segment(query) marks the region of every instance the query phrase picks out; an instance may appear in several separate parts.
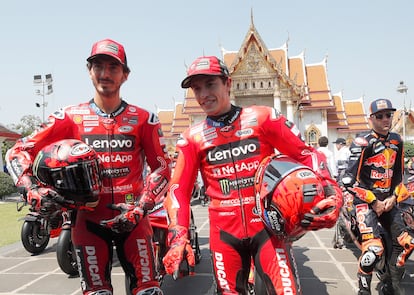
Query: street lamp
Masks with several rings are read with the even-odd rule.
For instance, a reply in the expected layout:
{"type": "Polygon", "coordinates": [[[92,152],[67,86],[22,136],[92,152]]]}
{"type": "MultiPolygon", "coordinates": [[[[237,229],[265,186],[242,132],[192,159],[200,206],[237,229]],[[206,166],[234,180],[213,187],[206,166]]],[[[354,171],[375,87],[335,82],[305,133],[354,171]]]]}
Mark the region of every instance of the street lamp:
{"type": "Polygon", "coordinates": [[[37,95],[42,96],[42,103],[35,103],[36,107],[42,107],[42,123],[46,122],[45,121],[45,109],[47,105],[47,102],[45,102],[45,96],[53,93],[53,89],[52,84],[53,80],[51,74],[46,74],[43,80],[42,75],[34,75],[34,79],[33,81],[34,85],[40,87],[40,89],[36,89],[35,92],[37,95]]]}
{"type": "Polygon", "coordinates": [[[406,99],[408,88],[404,83],[404,81],[400,81],[400,83],[398,87],[397,86],[397,91],[400,93],[404,93],[403,108],[403,139],[405,142],[406,134],[405,126],[406,114],[406,99]]]}

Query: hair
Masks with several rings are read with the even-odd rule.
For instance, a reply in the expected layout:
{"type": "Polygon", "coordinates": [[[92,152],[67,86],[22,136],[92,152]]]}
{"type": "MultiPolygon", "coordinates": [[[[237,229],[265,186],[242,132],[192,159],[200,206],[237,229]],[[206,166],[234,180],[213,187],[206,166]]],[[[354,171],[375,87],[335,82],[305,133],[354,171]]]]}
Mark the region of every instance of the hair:
{"type": "Polygon", "coordinates": [[[319,146],[324,147],[326,147],[327,146],[329,141],[327,137],[325,136],[323,136],[319,138],[318,142],[319,146]]]}
{"type": "MultiPolygon", "coordinates": [[[[130,70],[128,66],[124,65],[121,64],[123,68],[123,72],[126,73],[130,73],[130,70]]],[[[91,70],[92,66],[92,61],[88,61],[86,65],[88,70],[91,70]]]]}

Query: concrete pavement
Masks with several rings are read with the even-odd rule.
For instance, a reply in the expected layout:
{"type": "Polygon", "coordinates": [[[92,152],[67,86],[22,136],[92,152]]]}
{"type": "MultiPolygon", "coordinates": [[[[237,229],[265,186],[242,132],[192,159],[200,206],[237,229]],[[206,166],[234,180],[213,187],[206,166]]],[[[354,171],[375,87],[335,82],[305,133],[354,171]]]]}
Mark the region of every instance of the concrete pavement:
{"type": "MultiPolygon", "coordinates": [[[[356,277],[358,249],[350,244],[349,248],[333,249],[331,242],[334,233],[333,228],[309,233],[295,243],[294,251],[304,295],[324,294],[333,295],[345,295],[356,294],[356,277]]],[[[44,253],[34,256],[26,252],[19,242],[15,244],[0,248],[0,295],[11,294],[27,295],[32,294],[41,295],[58,294],[81,295],[79,278],[70,278],[59,269],[55,255],[56,239],[52,239],[44,253]]],[[[207,208],[196,204],[193,209],[203,256],[201,263],[196,266],[196,276],[173,281],[167,276],[162,286],[165,295],[180,294],[180,295],[213,294],[214,289],[208,250],[209,245],[208,232],[209,224],[207,218],[207,208]]],[[[124,274],[119,264],[115,259],[112,274],[114,289],[114,294],[124,295],[124,274]]],[[[411,257],[407,264],[408,273],[402,282],[407,291],[407,295],[414,294],[414,261],[411,257]]],[[[372,285],[374,295],[378,280],[374,277],[372,285]]]]}

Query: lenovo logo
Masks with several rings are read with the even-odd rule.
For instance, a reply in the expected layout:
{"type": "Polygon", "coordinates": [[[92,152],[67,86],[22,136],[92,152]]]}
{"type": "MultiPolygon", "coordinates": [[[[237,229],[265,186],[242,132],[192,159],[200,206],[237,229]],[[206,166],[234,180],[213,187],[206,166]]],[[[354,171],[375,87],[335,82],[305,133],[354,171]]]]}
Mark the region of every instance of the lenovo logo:
{"type": "Polygon", "coordinates": [[[129,135],[115,134],[112,138],[108,138],[108,136],[104,135],[92,135],[84,138],[83,141],[90,146],[97,152],[106,152],[111,150],[113,152],[121,152],[130,151],[134,150],[135,144],[135,137],[129,135]]]}
{"type": "Polygon", "coordinates": [[[260,147],[257,139],[246,139],[237,142],[233,142],[229,144],[218,146],[213,148],[207,152],[207,159],[208,163],[212,164],[216,164],[229,163],[249,158],[254,155],[260,154],[260,147]]]}

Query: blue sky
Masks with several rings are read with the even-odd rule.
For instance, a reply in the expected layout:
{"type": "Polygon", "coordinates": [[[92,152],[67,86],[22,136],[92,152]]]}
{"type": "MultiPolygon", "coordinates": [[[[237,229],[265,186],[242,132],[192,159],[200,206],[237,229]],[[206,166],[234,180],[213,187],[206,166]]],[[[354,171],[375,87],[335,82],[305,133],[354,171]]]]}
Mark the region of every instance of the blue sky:
{"type": "Polygon", "coordinates": [[[2,59],[0,70],[1,103],[0,108],[0,123],[7,125],[19,122],[22,116],[30,114],[42,117],[42,108],[36,108],[35,103],[42,103],[42,97],[35,94],[32,75],[52,73],[54,93],[44,98],[48,104],[44,112],[48,114],[61,107],[86,101],[93,97],[94,89],[86,70],[86,59],[94,42],[106,38],[111,38],[124,44],[132,73],[121,91],[123,98],[130,103],[136,104],[152,111],[158,109],[173,109],[175,102],[183,102],[184,92],[179,85],[185,74],[185,66],[201,55],[220,55],[220,45],[227,50],[239,50],[250,26],[252,10],[256,28],[269,49],[280,47],[289,39],[288,56],[296,56],[305,50],[305,63],[319,63],[328,55],[328,77],[332,93],[342,92],[345,100],[357,99],[364,96],[367,103],[372,99],[382,97],[390,98],[396,107],[402,107],[404,96],[395,90],[402,79],[408,87],[406,98],[408,107],[414,88],[414,16],[414,2],[398,0],[394,1],[336,1],[332,0],[294,1],[261,0],[159,1],[109,1],[105,0],[71,1],[17,1],[3,1],[0,5],[0,55],[2,59]]]}

